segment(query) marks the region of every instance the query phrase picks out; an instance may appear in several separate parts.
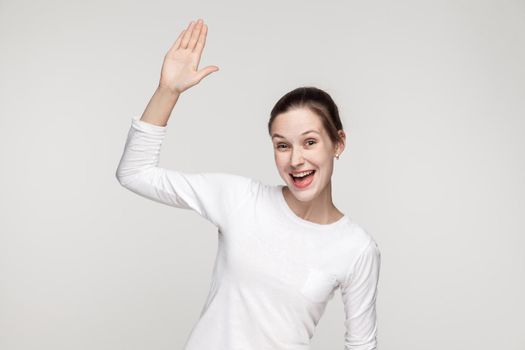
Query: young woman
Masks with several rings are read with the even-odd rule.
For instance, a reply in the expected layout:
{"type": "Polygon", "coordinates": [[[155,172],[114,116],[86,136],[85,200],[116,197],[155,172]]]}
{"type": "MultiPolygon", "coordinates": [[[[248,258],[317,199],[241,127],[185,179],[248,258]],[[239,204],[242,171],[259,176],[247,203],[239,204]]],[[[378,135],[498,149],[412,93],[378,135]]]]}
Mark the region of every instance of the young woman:
{"type": "Polygon", "coordinates": [[[339,288],[344,303],[346,332],[344,339],[345,350],[371,350],[377,348],[376,299],[381,257],[378,245],[364,229],[333,205],[331,191],[331,181],[334,159],[338,159],[344,148],[345,136],[336,105],[326,92],[312,87],[298,88],[284,95],[272,110],[268,128],[274,148],[275,163],[285,185],[269,185],[252,178],[219,172],[190,173],[158,167],[161,144],[167,133],[167,121],[180,94],[219,68],[213,65],[197,71],[207,33],[207,27],[200,18],[182,31],[166,55],[162,66],[160,84],[140,119],[133,116],[124,151],[115,175],[122,186],[144,197],[178,208],[191,209],[218,227],[219,246],[210,291],[200,316],[185,344],[185,350],[306,350],[328,302],[339,288]]]}

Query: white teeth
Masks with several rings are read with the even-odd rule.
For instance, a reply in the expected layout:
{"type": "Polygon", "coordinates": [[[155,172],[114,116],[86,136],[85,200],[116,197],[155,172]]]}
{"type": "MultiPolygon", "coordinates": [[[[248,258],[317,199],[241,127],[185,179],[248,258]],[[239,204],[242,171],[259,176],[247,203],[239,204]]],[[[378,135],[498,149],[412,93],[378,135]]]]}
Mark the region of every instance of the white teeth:
{"type": "Polygon", "coordinates": [[[300,173],[296,174],[292,174],[293,177],[303,177],[308,175],[314,172],[313,170],[311,171],[307,171],[300,173]]]}

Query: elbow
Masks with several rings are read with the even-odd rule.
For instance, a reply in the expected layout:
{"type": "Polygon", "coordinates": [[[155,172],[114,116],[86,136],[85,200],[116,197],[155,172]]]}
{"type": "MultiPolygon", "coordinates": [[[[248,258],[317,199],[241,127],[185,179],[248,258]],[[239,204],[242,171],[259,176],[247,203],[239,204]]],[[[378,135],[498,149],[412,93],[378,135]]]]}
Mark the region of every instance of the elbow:
{"type": "Polygon", "coordinates": [[[120,185],[122,186],[122,178],[120,173],[117,168],[117,171],[115,173],[115,177],[120,185]]]}
{"type": "Polygon", "coordinates": [[[130,184],[135,182],[139,179],[145,179],[149,177],[156,175],[150,171],[157,169],[156,167],[152,167],[140,170],[140,171],[118,167],[115,173],[115,176],[120,185],[126,188],[130,189],[130,184]]]}
{"type": "Polygon", "coordinates": [[[121,167],[120,168],[119,166],[115,172],[115,177],[120,185],[124,187],[126,187],[127,182],[129,182],[125,179],[129,178],[129,175],[127,176],[124,174],[121,167]]]}

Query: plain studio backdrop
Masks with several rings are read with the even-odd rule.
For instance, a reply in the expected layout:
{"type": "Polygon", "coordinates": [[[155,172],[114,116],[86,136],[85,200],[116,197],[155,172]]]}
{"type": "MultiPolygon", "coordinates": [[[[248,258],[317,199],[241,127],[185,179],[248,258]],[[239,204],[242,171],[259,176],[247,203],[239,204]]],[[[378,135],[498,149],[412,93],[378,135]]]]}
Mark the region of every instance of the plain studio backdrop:
{"type": "MultiPolygon", "coordinates": [[[[1,1],[0,6],[0,154],[2,158],[0,209],[0,349],[5,350],[106,350],[181,349],[197,319],[207,294],[217,247],[217,228],[194,212],[152,202],[121,187],[114,176],[133,116],[142,114],[156,87],[165,53],[190,20],[202,17],[210,28],[199,69],[212,64],[221,68],[181,95],[170,119],[160,161],[162,167],[191,172],[221,171],[253,177],[269,184],[283,184],[276,169],[267,124],[271,108],[283,94],[299,86],[312,85],[328,91],[339,106],[347,138],[347,147],[333,169],[334,205],[368,230],[379,245],[383,256],[377,301],[379,349],[491,349],[524,350],[525,241],[523,219],[525,204],[525,5],[523,1],[418,1],[344,2],[272,1],[258,2],[106,1],[1,1]]],[[[343,349],[343,305],[339,291],[331,300],[312,341],[312,350],[343,349]]]]}

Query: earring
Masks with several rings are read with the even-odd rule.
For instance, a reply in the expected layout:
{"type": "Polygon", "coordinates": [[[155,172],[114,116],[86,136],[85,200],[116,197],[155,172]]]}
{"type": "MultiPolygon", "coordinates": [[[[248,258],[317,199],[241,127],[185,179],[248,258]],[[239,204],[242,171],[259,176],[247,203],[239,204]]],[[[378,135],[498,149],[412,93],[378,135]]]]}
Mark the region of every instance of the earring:
{"type": "Polygon", "coordinates": [[[338,161],[339,158],[339,154],[335,154],[337,155],[335,156],[338,161]]]}

